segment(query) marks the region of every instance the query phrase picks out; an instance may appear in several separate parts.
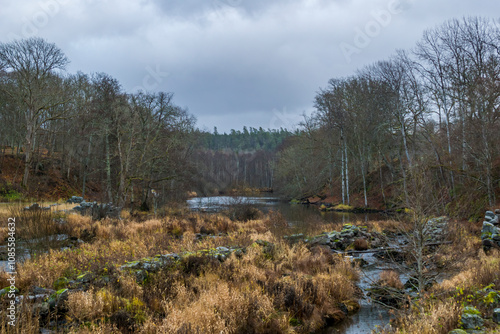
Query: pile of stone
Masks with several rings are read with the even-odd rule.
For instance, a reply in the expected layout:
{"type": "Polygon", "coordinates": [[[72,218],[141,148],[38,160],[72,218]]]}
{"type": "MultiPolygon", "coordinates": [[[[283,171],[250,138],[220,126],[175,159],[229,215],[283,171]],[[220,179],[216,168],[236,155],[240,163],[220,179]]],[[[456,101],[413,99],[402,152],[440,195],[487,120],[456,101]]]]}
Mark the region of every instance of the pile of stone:
{"type": "Polygon", "coordinates": [[[24,208],[24,211],[36,211],[40,210],[47,211],[51,210],[51,206],[47,207],[42,207],[37,203],[35,203],[30,206],[24,208]]]}
{"type": "Polygon", "coordinates": [[[97,205],[97,202],[91,202],[81,201],[78,206],[77,206],[72,209],[83,215],[91,215],[92,213],[92,208],[97,205]]]}
{"type": "MultiPolygon", "coordinates": [[[[484,327],[485,321],[482,313],[478,309],[470,305],[463,308],[460,317],[461,329],[456,329],[449,332],[449,334],[456,334],[479,333],[486,333],[484,327]]],[[[492,319],[494,323],[499,324],[500,322],[500,308],[495,308],[493,311],[492,319]]]]}
{"type": "Polygon", "coordinates": [[[436,242],[444,240],[446,236],[446,232],[448,225],[449,219],[445,215],[440,217],[432,218],[427,223],[424,228],[424,233],[427,237],[428,241],[436,242]]]}
{"type": "Polygon", "coordinates": [[[490,211],[486,211],[485,218],[482,229],[481,234],[482,243],[484,251],[488,251],[492,248],[500,248],[500,229],[498,228],[500,217],[500,210],[496,209],[495,212],[490,211]]]}
{"type": "Polygon", "coordinates": [[[72,209],[76,211],[82,215],[87,215],[91,216],[95,220],[99,220],[105,218],[114,218],[118,219],[120,216],[121,208],[116,206],[111,203],[87,202],[83,200],[79,203],[80,204],[72,209]]]}
{"type": "Polygon", "coordinates": [[[82,197],[76,196],[72,196],[71,198],[66,201],[66,203],[75,204],[79,204],[83,202],[84,202],[84,198],[82,197]]]}
{"type": "MultiPolygon", "coordinates": [[[[340,232],[335,231],[325,232],[312,238],[304,239],[304,241],[312,246],[327,246],[334,250],[343,251],[354,243],[357,239],[363,240],[373,248],[385,246],[384,237],[382,234],[375,232],[368,232],[366,226],[357,226],[350,224],[344,224],[340,232]]],[[[299,235],[288,236],[288,240],[295,240],[299,239],[299,235]]]]}
{"type": "Polygon", "coordinates": [[[243,248],[235,247],[219,247],[211,249],[205,249],[194,252],[184,252],[179,254],[175,253],[171,253],[143,259],[129,262],[119,267],[119,269],[133,273],[135,275],[138,282],[142,282],[147,278],[149,274],[157,272],[161,269],[179,262],[184,258],[191,256],[205,256],[214,258],[222,262],[234,252],[238,257],[247,251],[243,248]]]}

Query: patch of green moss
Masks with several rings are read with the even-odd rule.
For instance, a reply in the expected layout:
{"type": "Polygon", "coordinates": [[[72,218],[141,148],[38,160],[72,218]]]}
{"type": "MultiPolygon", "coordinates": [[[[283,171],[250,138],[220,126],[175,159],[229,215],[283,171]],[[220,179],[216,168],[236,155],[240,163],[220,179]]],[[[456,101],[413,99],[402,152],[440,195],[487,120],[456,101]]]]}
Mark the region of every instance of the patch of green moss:
{"type": "MultiPolygon", "coordinates": [[[[11,288],[10,287],[6,287],[0,290],[0,297],[1,297],[11,292],[11,288]]],[[[19,291],[16,287],[14,290],[16,294],[19,294],[19,291]]]]}
{"type": "Polygon", "coordinates": [[[468,334],[465,330],[461,329],[455,329],[451,331],[450,330],[449,334],[468,334]]]}
{"type": "Polygon", "coordinates": [[[69,279],[65,277],[60,277],[54,282],[53,286],[55,290],[60,290],[67,287],[69,283],[69,279]]]}
{"type": "Polygon", "coordinates": [[[349,205],[343,204],[339,204],[335,206],[334,205],[333,210],[342,211],[351,211],[355,208],[354,207],[349,205]]]}
{"type": "Polygon", "coordinates": [[[477,315],[481,316],[481,312],[474,307],[470,306],[466,306],[462,311],[463,314],[476,315],[477,315]]]}
{"type": "Polygon", "coordinates": [[[0,189],[0,199],[2,199],[2,201],[6,201],[10,202],[15,201],[20,201],[23,197],[23,195],[10,187],[13,186],[9,183],[7,183],[7,185],[1,188],[0,189]]]}

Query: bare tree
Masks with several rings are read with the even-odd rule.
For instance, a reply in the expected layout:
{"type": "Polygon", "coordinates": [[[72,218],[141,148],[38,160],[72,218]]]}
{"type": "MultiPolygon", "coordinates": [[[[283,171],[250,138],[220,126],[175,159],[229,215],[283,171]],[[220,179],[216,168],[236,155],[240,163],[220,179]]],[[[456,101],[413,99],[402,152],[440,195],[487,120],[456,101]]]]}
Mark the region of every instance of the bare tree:
{"type": "Polygon", "coordinates": [[[20,102],[23,106],[26,126],[25,144],[25,163],[23,181],[23,185],[27,187],[30,169],[33,159],[33,152],[36,146],[36,136],[43,124],[52,120],[60,118],[64,115],[65,110],[57,107],[66,102],[54,89],[58,82],[57,70],[64,70],[69,61],[64,54],[55,44],[49,43],[40,38],[34,37],[28,39],[0,44],[0,68],[8,73],[2,77],[6,82],[0,85],[1,89],[12,98],[20,102]],[[6,84],[10,82],[16,83],[12,85],[6,84]]]}

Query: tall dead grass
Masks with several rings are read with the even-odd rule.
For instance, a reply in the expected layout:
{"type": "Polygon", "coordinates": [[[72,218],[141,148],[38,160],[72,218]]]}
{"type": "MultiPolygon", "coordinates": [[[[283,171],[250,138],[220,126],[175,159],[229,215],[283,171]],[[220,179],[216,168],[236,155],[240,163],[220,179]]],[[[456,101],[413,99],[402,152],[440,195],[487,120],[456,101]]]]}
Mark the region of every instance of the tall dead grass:
{"type": "Polygon", "coordinates": [[[35,334],[39,333],[40,329],[40,325],[38,319],[37,314],[34,313],[33,305],[27,302],[23,302],[17,305],[15,326],[12,326],[7,323],[7,319],[5,311],[9,305],[4,300],[1,304],[2,310],[1,314],[3,318],[0,322],[0,334],[35,334]]]}
{"type": "MultiPolygon", "coordinates": [[[[68,234],[88,240],[77,248],[49,251],[18,265],[17,287],[25,294],[34,286],[52,288],[56,280],[62,276],[74,281],[78,275],[90,272],[93,278],[81,291],[72,291],[67,301],[68,317],[74,325],[72,333],[101,333],[104,327],[109,334],[121,330],[145,333],[245,333],[249,332],[264,333],[310,332],[322,327],[326,318],[338,320],[346,316],[339,308],[340,303],[355,304],[355,282],[358,278],[358,269],[340,256],[318,248],[311,250],[303,244],[290,245],[273,232],[281,220],[277,217],[266,217],[239,223],[221,215],[187,214],[141,221],[105,219],[94,223],[90,218],[76,215],[67,215],[65,227],[68,234]],[[125,262],[172,252],[181,253],[187,251],[194,253],[178,263],[155,273],[149,273],[146,280],[138,282],[135,275],[117,269],[125,262]],[[204,256],[196,255],[197,250],[219,247],[237,246],[246,248],[246,252],[238,255],[233,254],[224,262],[204,256]],[[216,237],[198,238],[195,233],[210,234],[216,237]],[[255,243],[256,240],[264,240],[270,243],[255,243]],[[85,328],[79,326],[85,322],[85,328]]],[[[6,285],[6,275],[0,277],[0,284],[6,285]]],[[[38,330],[32,329],[22,333],[33,333],[38,330]]]]}
{"type": "Polygon", "coordinates": [[[385,270],[381,272],[380,276],[379,283],[383,288],[385,286],[390,287],[396,289],[403,289],[403,284],[401,281],[399,273],[394,270],[385,270]]]}
{"type": "Polygon", "coordinates": [[[401,318],[396,322],[394,324],[392,329],[383,331],[382,334],[394,333],[409,334],[444,334],[449,332],[457,327],[461,311],[461,307],[454,300],[449,300],[445,301],[438,301],[427,303],[423,309],[421,309],[417,312],[413,312],[408,315],[401,318]]]}

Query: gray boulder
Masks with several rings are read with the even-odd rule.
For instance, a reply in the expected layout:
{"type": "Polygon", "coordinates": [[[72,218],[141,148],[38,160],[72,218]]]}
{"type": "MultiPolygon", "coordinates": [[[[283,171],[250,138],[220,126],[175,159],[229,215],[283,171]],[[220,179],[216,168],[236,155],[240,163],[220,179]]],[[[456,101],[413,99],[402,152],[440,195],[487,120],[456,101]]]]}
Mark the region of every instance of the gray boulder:
{"type": "Polygon", "coordinates": [[[482,241],[483,248],[486,252],[487,251],[496,246],[496,245],[493,240],[489,239],[485,239],[483,240],[482,241]]]}
{"type": "Polygon", "coordinates": [[[67,289],[61,289],[56,292],[49,297],[48,301],[50,309],[61,308],[66,301],[67,301],[69,294],[69,290],[67,289]]]}
{"type": "Polygon", "coordinates": [[[52,208],[48,207],[42,207],[37,203],[35,203],[30,206],[24,208],[24,211],[35,211],[39,210],[48,211],[52,208]]]}
{"type": "Polygon", "coordinates": [[[66,201],[66,203],[79,204],[83,202],[85,198],[77,196],[72,196],[71,198],[66,201]]]}
{"type": "Polygon", "coordinates": [[[487,233],[493,235],[493,234],[497,234],[499,231],[497,227],[496,227],[492,224],[488,222],[484,221],[483,224],[482,230],[482,234],[487,233]]]}
{"type": "Polygon", "coordinates": [[[466,306],[462,311],[461,320],[463,329],[479,329],[483,326],[484,322],[483,318],[481,317],[481,313],[475,308],[471,306],[466,306]]]}
{"type": "Polygon", "coordinates": [[[495,216],[494,218],[489,221],[489,223],[494,224],[492,225],[497,225],[499,224],[499,220],[498,216],[495,216]]]}
{"type": "Polygon", "coordinates": [[[284,239],[288,240],[291,243],[296,243],[304,240],[305,236],[303,233],[298,233],[300,234],[296,234],[285,236],[284,235],[284,239]]]}
{"type": "Polygon", "coordinates": [[[465,330],[459,329],[455,329],[451,331],[447,334],[468,334],[465,330]]]}
{"type": "Polygon", "coordinates": [[[311,246],[320,245],[331,245],[331,239],[327,236],[329,235],[321,235],[316,237],[315,237],[309,242],[311,246]]]}
{"type": "Polygon", "coordinates": [[[95,220],[99,220],[105,218],[116,218],[116,219],[120,218],[121,208],[113,205],[112,203],[108,203],[102,204],[95,202],[88,202],[82,201],[79,205],[72,209],[76,211],[83,215],[90,215],[95,220]]]}
{"type": "Polygon", "coordinates": [[[493,312],[493,316],[492,318],[495,323],[500,324],[500,308],[495,308],[493,312]]]}
{"type": "Polygon", "coordinates": [[[495,213],[491,211],[486,211],[485,215],[485,219],[490,220],[496,217],[495,213]]]}

